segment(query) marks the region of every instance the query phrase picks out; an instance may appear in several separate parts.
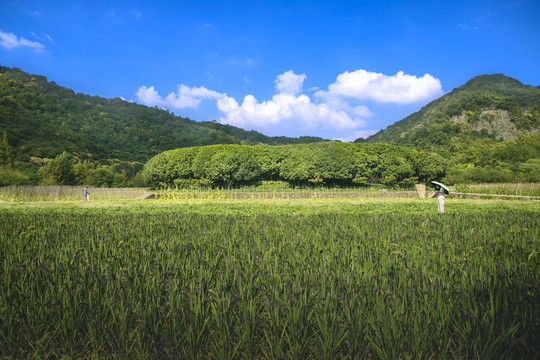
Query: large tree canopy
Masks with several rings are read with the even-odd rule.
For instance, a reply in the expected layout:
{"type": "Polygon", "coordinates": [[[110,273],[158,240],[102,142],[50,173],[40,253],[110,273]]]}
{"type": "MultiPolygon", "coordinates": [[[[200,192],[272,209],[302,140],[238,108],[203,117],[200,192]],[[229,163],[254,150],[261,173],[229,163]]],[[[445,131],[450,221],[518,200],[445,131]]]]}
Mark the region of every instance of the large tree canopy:
{"type": "Polygon", "coordinates": [[[364,183],[407,184],[418,181],[425,182],[431,179],[438,179],[445,175],[445,160],[437,154],[417,151],[409,148],[380,144],[357,144],[332,142],[278,146],[258,145],[254,146],[244,145],[217,145],[179,149],[164,152],[152,158],[145,166],[143,173],[144,178],[148,184],[155,187],[162,186],[172,186],[177,179],[204,179],[218,186],[232,186],[252,183],[263,180],[282,180],[296,185],[321,184],[345,186],[364,183]]]}

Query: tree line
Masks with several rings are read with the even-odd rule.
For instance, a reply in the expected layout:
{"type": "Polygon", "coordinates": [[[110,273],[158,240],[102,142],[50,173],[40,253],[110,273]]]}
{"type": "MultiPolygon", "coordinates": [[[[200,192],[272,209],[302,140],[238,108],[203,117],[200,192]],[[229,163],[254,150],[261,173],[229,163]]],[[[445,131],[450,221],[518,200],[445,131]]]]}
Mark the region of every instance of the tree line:
{"type": "Polygon", "coordinates": [[[260,181],[284,181],[295,186],[357,186],[369,184],[376,184],[410,186],[416,183],[443,178],[446,170],[446,160],[436,153],[424,152],[408,148],[385,144],[369,144],[330,142],[276,146],[262,145],[215,145],[177,149],[164,152],[153,157],[144,166],[143,177],[147,185],[154,187],[172,187],[187,183],[194,184],[185,180],[196,180],[199,184],[223,187],[231,187],[254,184],[260,181]]]}
{"type": "Polygon", "coordinates": [[[0,147],[0,186],[15,185],[88,185],[100,187],[141,187],[145,185],[141,172],[143,167],[143,163],[117,160],[100,160],[84,159],[65,151],[53,158],[43,158],[32,156],[28,162],[14,161],[13,150],[8,141],[7,132],[4,131],[0,147]]]}
{"type": "Polygon", "coordinates": [[[407,186],[437,178],[448,184],[481,183],[540,182],[540,135],[523,136],[514,140],[502,141],[490,138],[472,140],[463,136],[461,141],[454,139],[448,144],[445,157],[433,152],[394,145],[384,144],[327,142],[276,146],[264,145],[216,145],[184,148],[163,152],[150,159],[146,164],[115,159],[99,160],[65,151],[53,158],[31,156],[28,161],[16,161],[15,151],[9,144],[7,134],[4,130],[0,146],[0,186],[21,184],[32,185],[85,185],[109,187],[149,186],[154,187],[230,187],[255,184],[260,181],[284,181],[293,186],[340,186],[344,187],[375,184],[407,186]]]}

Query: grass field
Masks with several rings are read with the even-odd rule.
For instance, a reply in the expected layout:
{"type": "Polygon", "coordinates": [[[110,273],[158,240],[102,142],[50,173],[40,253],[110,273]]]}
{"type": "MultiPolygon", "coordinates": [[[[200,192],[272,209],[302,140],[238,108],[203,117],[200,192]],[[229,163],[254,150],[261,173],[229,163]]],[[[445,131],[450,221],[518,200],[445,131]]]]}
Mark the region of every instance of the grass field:
{"type": "Polygon", "coordinates": [[[132,358],[283,359],[532,359],[539,358],[540,328],[540,202],[530,201],[446,199],[446,214],[437,214],[435,199],[312,198],[308,199],[202,199],[126,201],[66,201],[59,203],[0,203],[0,358],[132,358]]]}
{"type": "Polygon", "coordinates": [[[525,183],[503,184],[496,184],[480,184],[458,185],[451,187],[451,190],[458,192],[469,193],[474,193],[498,195],[530,196],[540,197],[540,183],[525,183]]]}

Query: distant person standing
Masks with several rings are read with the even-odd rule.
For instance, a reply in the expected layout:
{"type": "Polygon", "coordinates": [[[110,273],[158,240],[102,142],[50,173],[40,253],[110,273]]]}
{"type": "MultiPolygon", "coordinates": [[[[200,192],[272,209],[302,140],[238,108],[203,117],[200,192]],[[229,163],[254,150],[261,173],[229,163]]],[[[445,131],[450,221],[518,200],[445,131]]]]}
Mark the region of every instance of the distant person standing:
{"type": "Polygon", "coordinates": [[[445,203],[444,190],[439,187],[441,186],[438,186],[434,189],[436,189],[437,200],[438,208],[438,212],[440,213],[444,213],[444,207],[445,203]]]}
{"type": "Polygon", "coordinates": [[[84,198],[87,201],[89,201],[90,197],[90,195],[86,187],[85,187],[83,192],[84,198]]]}

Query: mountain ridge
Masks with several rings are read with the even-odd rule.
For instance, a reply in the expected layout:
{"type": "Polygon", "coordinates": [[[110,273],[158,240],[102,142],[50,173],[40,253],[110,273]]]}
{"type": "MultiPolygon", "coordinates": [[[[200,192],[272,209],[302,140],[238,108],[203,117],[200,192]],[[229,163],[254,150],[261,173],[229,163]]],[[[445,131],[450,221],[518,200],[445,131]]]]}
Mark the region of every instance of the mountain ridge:
{"type": "Polygon", "coordinates": [[[500,74],[485,74],[474,77],[463,85],[457,88],[426,105],[420,110],[393,124],[364,140],[368,142],[381,142],[420,148],[425,150],[444,151],[453,138],[462,136],[466,138],[490,138],[506,140],[516,139],[520,136],[524,136],[540,134],[540,87],[522,84],[519,80],[500,74]]]}
{"type": "MultiPolygon", "coordinates": [[[[249,131],[211,121],[199,122],[177,116],[165,110],[132,103],[119,98],[109,99],[78,93],[59,85],[43,76],[29,74],[17,68],[0,67],[0,134],[5,132],[0,149],[0,184],[34,183],[41,184],[82,183],[98,186],[144,186],[140,173],[144,163],[156,155],[174,149],[217,144],[268,145],[302,144],[322,141],[322,138],[304,137],[296,138],[268,137],[255,131],[249,131]]],[[[400,146],[403,153],[408,151],[404,146],[418,150],[424,166],[443,165],[447,183],[488,182],[540,182],[540,88],[527,85],[501,74],[477,76],[466,83],[426,105],[420,110],[365,140],[369,143],[384,143],[400,146]]],[[[361,165],[368,168],[377,167],[376,159],[361,165]]]]}
{"type": "Polygon", "coordinates": [[[95,160],[114,159],[144,162],[160,152],[176,148],[217,144],[268,144],[273,145],[317,142],[325,139],[307,136],[298,138],[278,137],[269,137],[255,131],[250,131],[212,121],[196,121],[175,115],[166,110],[128,102],[120,98],[111,99],[79,93],[48,80],[45,76],[27,73],[20,69],[0,66],[0,130],[7,132],[17,160],[26,161],[33,156],[43,158],[53,158],[65,151],[75,154],[80,158],[91,158],[95,160]]]}

